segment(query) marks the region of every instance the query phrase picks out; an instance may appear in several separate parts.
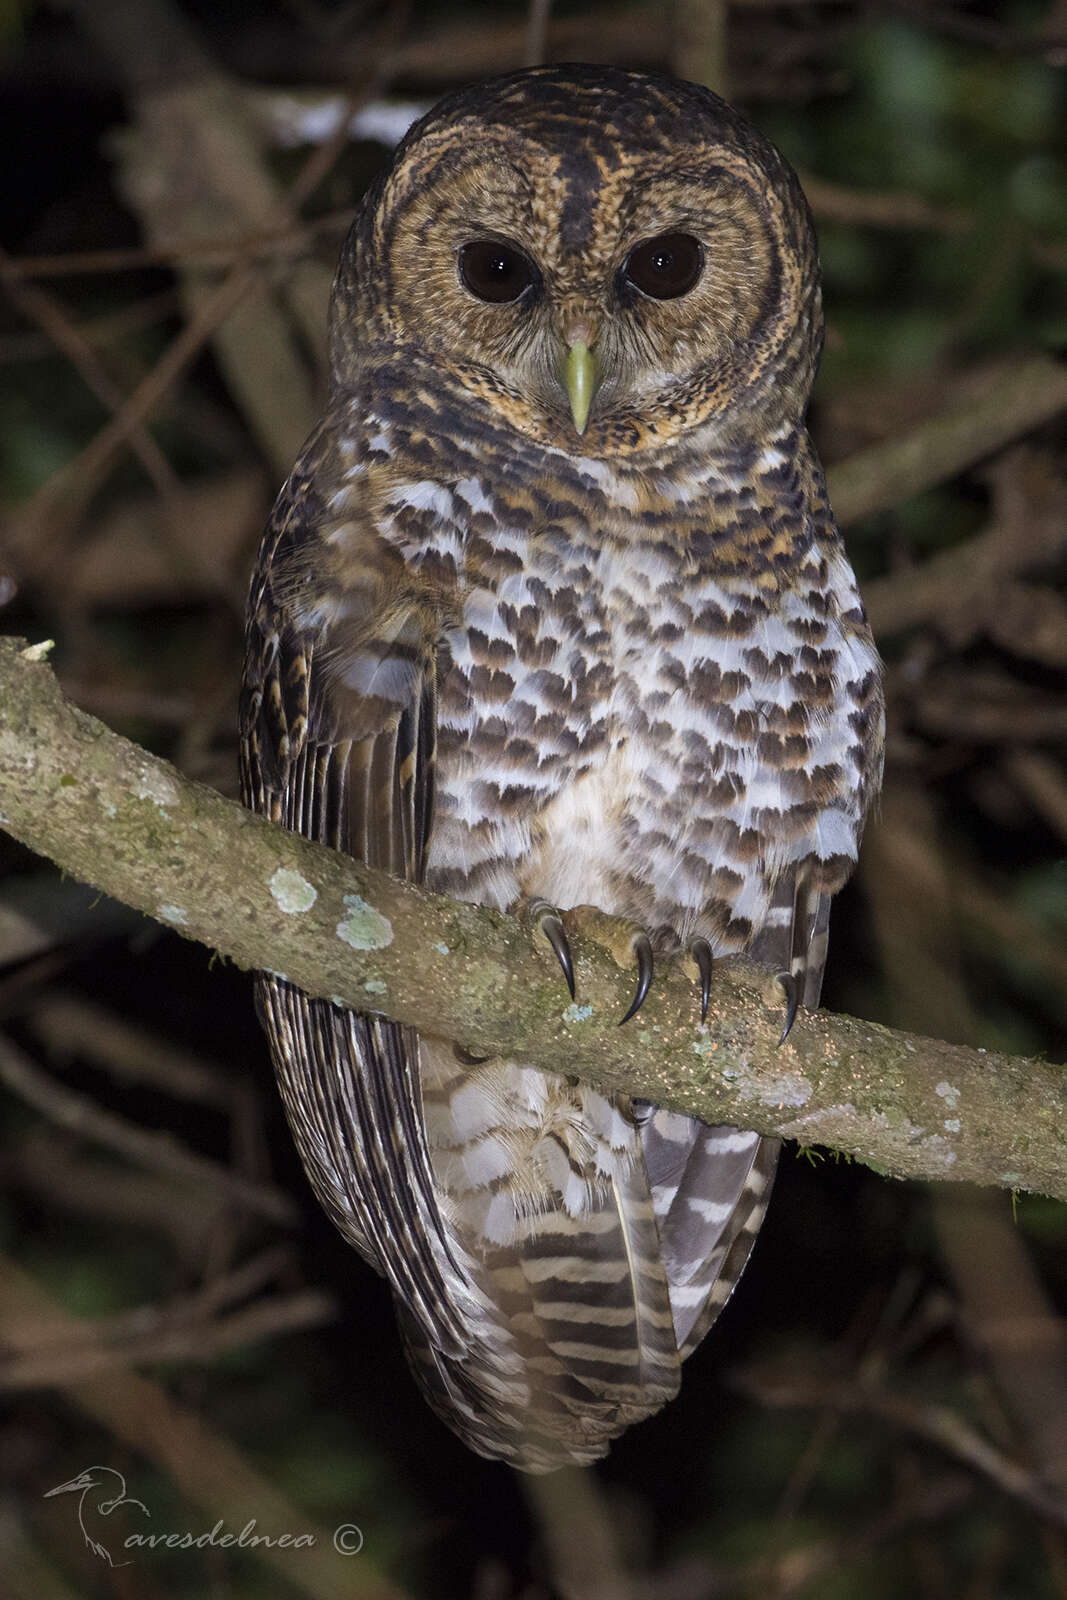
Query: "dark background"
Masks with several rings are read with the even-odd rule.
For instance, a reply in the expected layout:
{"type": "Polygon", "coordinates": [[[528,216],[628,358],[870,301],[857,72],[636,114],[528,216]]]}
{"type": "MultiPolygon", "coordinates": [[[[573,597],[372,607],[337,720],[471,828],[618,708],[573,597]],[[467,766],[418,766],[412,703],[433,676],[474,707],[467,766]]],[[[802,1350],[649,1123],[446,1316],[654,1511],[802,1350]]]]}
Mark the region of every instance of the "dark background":
{"type": "MultiPolygon", "coordinates": [[[[340,3],[323,0],[25,3],[0,4],[0,124],[4,162],[0,277],[0,626],[57,645],[52,659],[74,701],[227,794],[236,793],[234,716],[244,592],[261,522],[322,396],[325,293],[350,209],[388,151],[365,137],[307,143],[309,126],[399,100],[425,106],[447,87],[542,57],[670,68],[728,93],[800,168],[820,226],[829,335],[811,423],[828,466],[858,455],[922,425],[915,473],[844,507],[842,521],[889,667],[890,725],[885,796],[856,879],[837,904],[824,1004],[962,1042],[1062,1059],[1067,1029],[1067,607],[1063,400],[1040,402],[1051,368],[1034,370],[1026,415],[1016,416],[1019,364],[1067,339],[1067,143],[1064,120],[1067,6],[1053,3],[688,3],[631,7],[340,3]],[[183,337],[190,357],[142,409],[141,387],[183,337]],[[967,423],[977,399],[1004,396],[996,445],[967,423]],[[963,445],[947,466],[936,461],[945,419],[963,419],[963,445]],[[223,283],[244,273],[245,293],[205,323],[223,283]]],[[[469,1454],[429,1415],[405,1370],[385,1290],[317,1213],[291,1150],[245,975],[70,882],[0,834],[0,1544],[0,1591],[20,1597],[388,1595],[496,1600],[550,1597],[1028,1597],[1067,1596],[1067,1233],[1062,1208],[1034,1196],[931,1191],[889,1182],[823,1152],[788,1152],[751,1266],[668,1411],[623,1438],[597,1473],[533,1486],[469,1454]],[[128,1532],[240,1529],[250,1515],[265,1534],[317,1532],[316,1552],[143,1551],[119,1567],[128,1532]],[[42,1497],[95,1463],[120,1471],[144,1506],[99,1514],[114,1477],[84,1500],[86,1526],[117,1564],[86,1548],[75,1517],[80,1491],[42,1497]],[[329,1532],[346,1521],[364,1532],[360,1556],[335,1556],[329,1532]]]]}

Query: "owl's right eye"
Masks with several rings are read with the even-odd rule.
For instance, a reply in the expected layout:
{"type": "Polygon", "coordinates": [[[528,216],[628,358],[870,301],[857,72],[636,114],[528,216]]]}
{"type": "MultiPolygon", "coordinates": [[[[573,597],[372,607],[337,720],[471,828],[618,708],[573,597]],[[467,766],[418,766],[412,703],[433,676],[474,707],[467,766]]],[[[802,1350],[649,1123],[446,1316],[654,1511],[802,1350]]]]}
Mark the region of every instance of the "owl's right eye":
{"type": "Polygon", "coordinates": [[[515,247],[490,239],[470,241],[461,248],[458,260],[460,276],[465,287],[480,300],[496,304],[512,303],[519,299],[526,290],[539,281],[538,271],[525,253],[515,247]]]}

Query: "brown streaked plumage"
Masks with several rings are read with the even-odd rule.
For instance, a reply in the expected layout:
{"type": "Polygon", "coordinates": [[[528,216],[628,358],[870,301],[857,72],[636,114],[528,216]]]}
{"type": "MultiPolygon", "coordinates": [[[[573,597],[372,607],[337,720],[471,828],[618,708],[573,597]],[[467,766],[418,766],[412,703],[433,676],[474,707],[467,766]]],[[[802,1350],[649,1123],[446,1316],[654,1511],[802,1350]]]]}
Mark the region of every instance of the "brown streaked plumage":
{"type": "MultiPolygon", "coordinates": [[[[364,204],[343,251],[331,312],[332,398],[275,507],[252,585],[242,723],[245,800],[274,821],[461,899],[528,910],[567,956],[552,909],[591,904],[649,930],[633,944],[643,989],[656,954],[690,948],[707,981],[707,956],[747,950],[784,976],[787,1006],[818,1003],[830,898],[850,872],[882,762],[881,670],[803,421],[822,337],[817,267],[808,208],[785,161],[715,95],[672,80],[588,66],[528,71],[450,96],[412,130],[364,204]]],[[[413,1369],[435,1409],[476,1450],[533,1471],[600,1456],[621,1429],[660,1408],[738,1278],[767,1205],[775,1143],[599,1092],[513,1061],[470,1062],[447,1042],[308,998],[279,978],[263,979],[260,999],[290,1123],[314,1189],[342,1232],[391,1283],[413,1369]]]]}

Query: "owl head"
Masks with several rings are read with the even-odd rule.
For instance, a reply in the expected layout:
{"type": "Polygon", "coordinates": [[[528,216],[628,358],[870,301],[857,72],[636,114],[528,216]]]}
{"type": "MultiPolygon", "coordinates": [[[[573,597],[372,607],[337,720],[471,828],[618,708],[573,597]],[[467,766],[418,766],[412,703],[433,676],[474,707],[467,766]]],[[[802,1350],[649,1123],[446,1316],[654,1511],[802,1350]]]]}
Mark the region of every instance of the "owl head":
{"type": "Polygon", "coordinates": [[[408,372],[432,371],[434,384],[491,425],[576,456],[616,456],[759,436],[797,422],[806,405],[821,345],[822,324],[814,230],[796,177],[779,153],[722,100],[702,87],[661,76],[577,64],[522,72],[449,95],[410,130],[389,169],[369,192],[344,248],[331,311],[331,350],[335,386],[349,388],[374,364],[402,360],[408,372]]]}

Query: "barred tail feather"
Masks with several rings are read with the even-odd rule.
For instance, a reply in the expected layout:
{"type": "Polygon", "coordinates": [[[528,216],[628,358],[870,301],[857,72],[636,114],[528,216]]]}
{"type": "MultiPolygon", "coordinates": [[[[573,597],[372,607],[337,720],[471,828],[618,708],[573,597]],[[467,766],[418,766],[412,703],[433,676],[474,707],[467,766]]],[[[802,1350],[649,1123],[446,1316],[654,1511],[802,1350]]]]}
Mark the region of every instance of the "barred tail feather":
{"type": "Polygon", "coordinates": [[[470,1324],[468,1347],[459,1359],[442,1350],[432,1329],[401,1309],[405,1338],[416,1375],[432,1405],[474,1450],[534,1472],[597,1459],[627,1426],[654,1413],[678,1391],[679,1360],[656,1219],[632,1119],[625,1104],[524,1067],[500,1061],[460,1070],[449,1047],[425,1039],[422,1043],[424,1104],[431,1155],[455,1252],[485,1296],[484,1309],[470,1324]],[[526,1112],[516,1125],[514,1102],[522,1097],[526,1112]]]}
{"type": "Polygon", "coordinates": [[[716,1271],[703,1304],[680,1345],[680,1356],[683,1361],[695,1350],[727,1303],[747,1263],[769,1204],[781,1141],[769,1138],[759,1138],[748,1174],[716,1249],[716,1271]]]}
{"type": "Polygon", "coordinates": [[[778,1149],[777,1142],[728,1126],[709,1126],[683,1114],[650,1107],[641,1127],[643,1148],[659,1229],[678,1346],[682,1360],[692,1352],[728,1299],[744,1267],[767,1206],[778,1149]]]}

